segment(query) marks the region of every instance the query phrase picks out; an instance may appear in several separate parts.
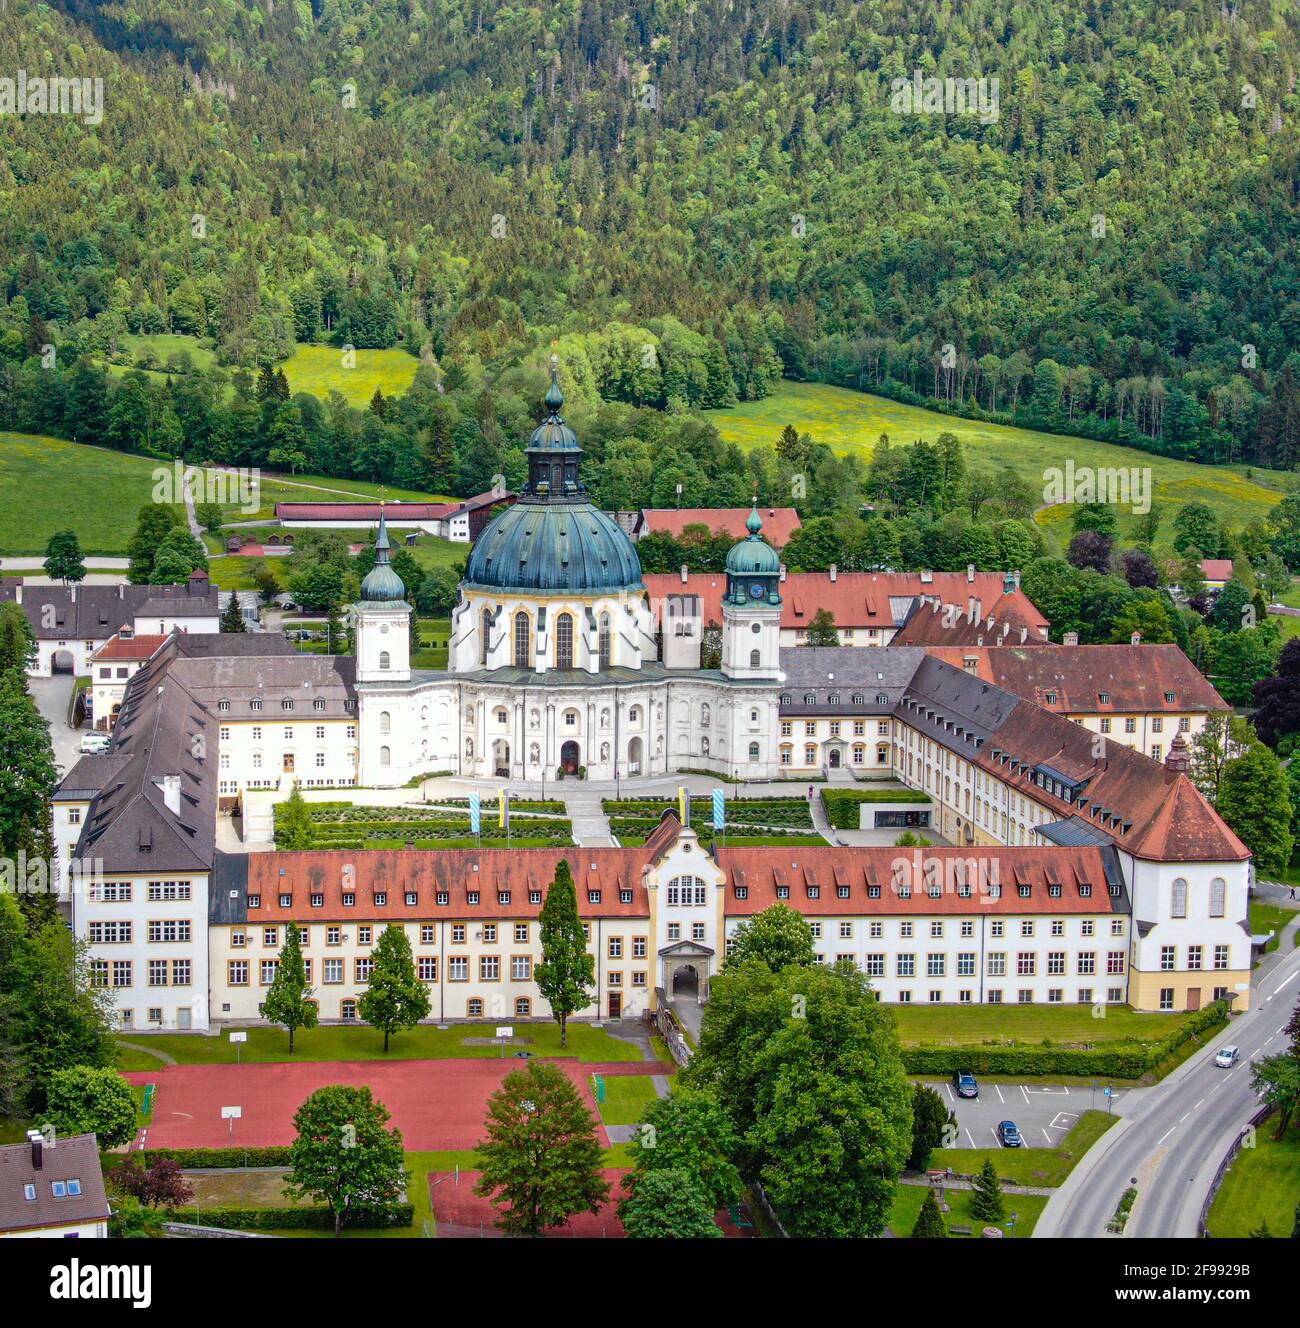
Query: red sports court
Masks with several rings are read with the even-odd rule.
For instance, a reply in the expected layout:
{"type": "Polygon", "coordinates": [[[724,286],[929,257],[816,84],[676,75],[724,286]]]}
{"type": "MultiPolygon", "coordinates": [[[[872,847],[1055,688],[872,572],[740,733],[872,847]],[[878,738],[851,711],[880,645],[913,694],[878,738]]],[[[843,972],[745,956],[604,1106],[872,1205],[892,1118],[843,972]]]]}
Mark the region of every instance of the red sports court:
{"type": "MultiPolygon", "coordinates": [[[[369,1086],[375,1098],[385,1104],[409,1151],[461,1150],[476,1147],[483,1137],[487,1100],[509,1071],[520,1068],[518,1059],[465,1058],[444,1060],[288,1062],[208,1065],[170,1065],[155,1071],[127,1073],[124,1077],[134,1084],[155,1083],[157,1090],[148,1145],[171,1148],[226,1146],[231,1133],[220,1111],[225,1106],[241,1106],[243,1115],[233,1123],[234,1144],[255,1147],[292,1144],[294,1138],[293,1115],[312,1091],[327,1085],[369,1086]]],[[[661,1074],[665,1068],[651,1063],[582,1064],[575,1060],[556,1060],[577,1086],[590,1110],[599,1118],[591,1090],[591,1074],[661,1074]]]]}

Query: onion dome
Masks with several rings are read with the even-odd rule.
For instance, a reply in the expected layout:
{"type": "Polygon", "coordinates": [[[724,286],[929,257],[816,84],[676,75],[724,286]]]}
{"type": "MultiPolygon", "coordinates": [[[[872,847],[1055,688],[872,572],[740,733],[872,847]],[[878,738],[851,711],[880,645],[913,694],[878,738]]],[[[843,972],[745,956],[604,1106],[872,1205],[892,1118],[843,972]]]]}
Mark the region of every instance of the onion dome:
{"type": "Polygon", "coordinates": [[[746,528],[750,532],[747,538],[737,543],[729,550],[726,561],[726,570],[729,574],[748,575],[780,575],[780,560],[778,554],[761,536],[762,521],[755,503],[746,523],[746,528]]]}
{"type": "Polygon", "coordinates": [[[532,593],[603,593],[644,589],[639,560],[632,540],[612,518],[589,503],[580,473],[582,450],[574,433],[559,414],[564,400],[558,381],[558,360],[551,358],[551,384],[545,398],[547,418],[533,433],[528,446],[529,478],[517,503],[497,515],[480,534],[470,553],[464,585],[468,589],[532,593]]]}
{"type": "Polygon", "coordinates": [[[405,588],[401,579],[389,564],[390,544],[384,514],[382,508],[375,547],[376,563],[363,580],[361,586],[362,602],[379,603],[405,600],[405,588]]]}

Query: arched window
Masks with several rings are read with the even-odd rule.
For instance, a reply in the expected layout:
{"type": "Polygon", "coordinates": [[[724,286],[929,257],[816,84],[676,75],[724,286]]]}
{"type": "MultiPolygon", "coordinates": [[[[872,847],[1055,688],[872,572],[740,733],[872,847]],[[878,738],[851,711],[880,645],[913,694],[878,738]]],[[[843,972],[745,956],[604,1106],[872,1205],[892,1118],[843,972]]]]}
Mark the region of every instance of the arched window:
{"type": "Polygon", "coordinates": [[[387,746],[381,746],[380,751],[380,763],[381,767],[389,767],[391,764],[391,749],[387,746]]]}
{"type": "Polygon", "coordinates": [[[1171,918],[1185,918],[1187,914],[1187,881],[1182,878],[1176,878],[1172,884],[1171,907],[1171,918]]]}
{"type": "Polygon", "coordinates": [[[630,707],[628,714],[629,723],[634,724],[640,723],[641,716],[639,706],[634,705],[630,707]]]}
{"type": "Polygon", "coordinates": [[[758,742],[751,742],[749,745],[749,759],[755,761],[759,759],[760,750],[758,742]]]}
{"type": "Polygon", "coordinates": [[[379,666],[380,670],[389,670],[391,662],[389,651],[381,651],[379,657],[379,666]]]}
{"type": "Polygon", "coordinates": [[[514,663],[516,667],[530,668],[531,663],[530,640],[530,622],[527,614],[523,611],[516,613],[514,620],[514,663]]]}
{"type": "Polygon", "coordinates": [[[492,613],[491,608],[486,606],[482,609],[481,616],[480,649],[480,666],[486,666],[488,662],[492,613]]]}
{"type": "Polygon", "coordinates": [[[556,641],[555,656],[557,669],[573,669],[573,619],[570,613],[561,613],[556,619],[556,641]]]}
{"type": "Polygon", "coordinates": [[[760,665],[760,654],[759,650],[752,650],[750,653],[750,668],[758,668],[760,665]]]}
{"type": "Polygon", "coordinates": [[[599,624],[599,666],[602,671],[610,668],[612,641],[610,613],[606,612],[600,615],[599,624]]]}
{"type": "Polygon", "coordinates": [[[391,716],[389,711],[381,711],[379,717],[379,731],[381,735],[388,735],[391,731],[391,716]]]}
{"type": "Polygon", "coordinates": [[[1223,878],[1215,878],[1210,882],[1210,917],[1224,917],[1226,910],[1226,884],[1223,878]]]}
{"type": "Polygon", "coordinates": [[[494,710],[494,717],[497,723],[503,725],[508,722],[508,711],[503,707],[494,710]]]}

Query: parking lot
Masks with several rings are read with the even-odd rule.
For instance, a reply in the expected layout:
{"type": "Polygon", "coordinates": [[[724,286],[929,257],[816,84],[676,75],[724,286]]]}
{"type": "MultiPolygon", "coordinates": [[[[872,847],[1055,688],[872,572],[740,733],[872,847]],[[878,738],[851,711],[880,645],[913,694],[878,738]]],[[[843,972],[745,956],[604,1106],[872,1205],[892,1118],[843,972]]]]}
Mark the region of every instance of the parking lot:
{"type": "MultiPolygon", "coordinates": [[[[961,1148],[987,1148],[999,1145],[995,1130],[1000,1121],[1011,1120],[1018,1126],[1026,1147],[1055,1147],[1063,1140],[1083,1112],[1092,1109],[1106,1110],[1105,1085],[1099,1087],[979,1082],[979,1099],[959,1099],[950,1080],[925,1082],[939,1093],[957,1117],[958,1137],[954,1146],[961,1148]]],[[[1110,1108],[1118,1114],[1126,1090],[1115,1089],[1110,1108]]]]}

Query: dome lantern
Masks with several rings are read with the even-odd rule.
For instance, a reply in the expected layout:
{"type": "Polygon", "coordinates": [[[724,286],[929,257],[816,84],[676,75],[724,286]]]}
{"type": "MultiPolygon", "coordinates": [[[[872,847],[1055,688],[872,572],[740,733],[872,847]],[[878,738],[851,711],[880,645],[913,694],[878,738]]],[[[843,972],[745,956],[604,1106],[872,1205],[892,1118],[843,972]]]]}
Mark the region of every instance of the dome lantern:
{"type": "Polygon", "coordinates": [[[390,544],[383,507],[381,503],[381,513],[375,545],[376,563],[361,583],[361,598],[364,603],[382,603],[405,600],[405,587],[401,579],[389,564],[390,544]]]}

